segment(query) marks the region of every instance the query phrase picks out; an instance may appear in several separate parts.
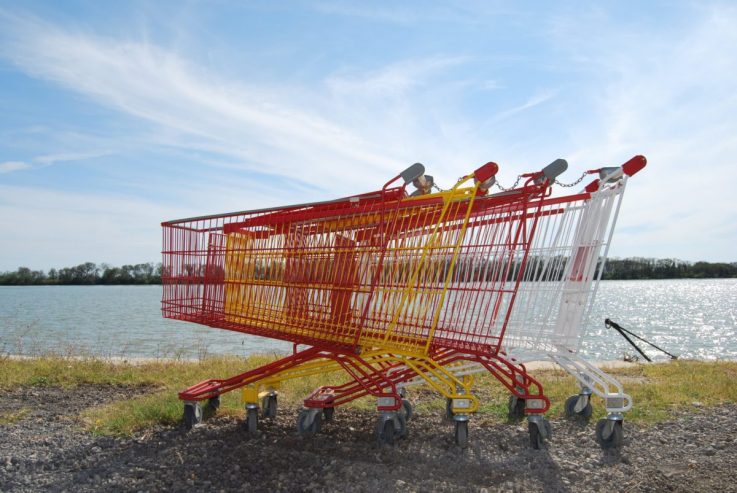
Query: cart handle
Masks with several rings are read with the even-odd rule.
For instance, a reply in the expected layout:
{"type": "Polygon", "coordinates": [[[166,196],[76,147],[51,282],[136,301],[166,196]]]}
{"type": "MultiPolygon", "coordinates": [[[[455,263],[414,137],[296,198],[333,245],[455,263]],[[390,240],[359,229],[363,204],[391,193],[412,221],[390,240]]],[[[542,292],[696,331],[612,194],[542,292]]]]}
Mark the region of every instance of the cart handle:
{"type": "Polygon", "coordinates": [[[480,182],[483,183],[492,178],[494,178],[497,173],[499,168],[497,164],[493,162],[488,162],[477,169],[473,173],[474,178],[480,182]]]}
{"type": "Polygon", "coordinates": [[[424,165],[420,163],[415,163],[410,166],[387,182],[383,187],[382,190],[386,190],[390,185],[400,178],[402,178],[404,182],[404,186],[413,181],[419,178],[424,175],[425,169],[424,165]]]}
{"type": "Polygon", "coordinates": [[[645,167],[647,163],[647,159],[641,155],[637,155],[625,163],[621,166],[624,173],[631,177],[645,167]]]}
{"type": "Polygon", "coordinates": [[[590,193],[596,191],[602,186],[607,183],[613,182],[621,179],[624,174],[630,177],[637,173],[646,167],[647,159],[641,155],[635,156],[619,167],[606,167],[595,170],[591,170],[591,172],[599,172],[600,178],[593,181],[585,187],[585,191],[590,193]]]}
{"type": "Polygon", "coordinates": [[[541,184],[546,178],[549,184],[553,184],[559,175],[566,171],[568,167],[568,163],[565,159],[559,158],[547,165],[540,172],[529,173],[521,175],[523,177],[527,177],[532,178],[536,184],[541,184]]]}

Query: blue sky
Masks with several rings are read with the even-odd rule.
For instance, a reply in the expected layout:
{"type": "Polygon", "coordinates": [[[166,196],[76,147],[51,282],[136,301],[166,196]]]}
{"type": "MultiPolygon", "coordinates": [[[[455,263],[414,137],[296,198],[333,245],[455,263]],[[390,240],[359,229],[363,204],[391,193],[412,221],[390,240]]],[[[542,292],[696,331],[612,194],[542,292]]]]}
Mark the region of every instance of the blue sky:
{"type": "Polygon", "coordinates": [[[74,2],[0,2],[0,269],[61,267],[88,261],[118,264],[159,260],[161,220],[331,198],[372,190],[413,162],[423,162],[442,187],[490,159],[500,164],[500,183],[510,185],[519,173],[534,170],[561,156],[570,162],[562,181],[573,181],[586,169],[621,164],[635,154],[647,155],[649,167],[630,181],[611,253],[616,256],[674,257],[688,260],[737,261],[737,200],[732,189],[737,181],[737,8],[733,3],[681,2],[492,2],[74,2]]]}

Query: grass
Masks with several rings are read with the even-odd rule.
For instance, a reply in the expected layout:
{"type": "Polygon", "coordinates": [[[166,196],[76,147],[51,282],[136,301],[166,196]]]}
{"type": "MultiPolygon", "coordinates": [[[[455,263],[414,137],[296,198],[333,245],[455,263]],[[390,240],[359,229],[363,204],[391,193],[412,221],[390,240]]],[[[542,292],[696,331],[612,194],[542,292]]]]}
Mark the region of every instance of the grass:
{"type": "Polygon", "coordinates": [[[24,418],[30,413],[31,409],[24,407],[12,411],[0,412],[0,426],[14,423],[24,418]]]}
{"type": "MultiPolygon", "coordinates": [[[[86,410],[82,417],[86,427],[97,434],[126,436],[157,423],[173,424],[181,421],[182,405],[177,396],[178,391],[205,379],[228,377],[245,371],[271,360],[269,356],[253,356],[246,359],[230,357],[209,358],[198,362],[174,361],[159,361],[133,364],[94,359],[75,359],[50,356],[24,360],[0,359],[0,388],[9,389],[19,386],[57,386],[71,388],[84,384],[145,385],[157,389],[152,393],[86,410]]],[[[624,383],[625,391],[633,396],[635,407],[625,416],[629,422],[654,423],[666,419],[673,411],[698,405],[711,406],[737,402],[737,362],[711,362],[681,360],[660,364],[645,364],[607,371],[624,383]]],[[[478,418],[491,421],[506,420],[508,394],[504,388],[489,375],[477,377],[476,390],[482,402],[478,418]]],[[[541,370],[533,373],[541,382],[553,404],[548,414],[562,417],[565,398],[579,391],[575,380],[563,371],[541,370]]],[[[340,382],[344,378],[339,373],[285,382],[280,392],[280,403],[296,405],[317,386],[340,382]]],[[[444,400],[428,390],[416,387],[409,390],[418,410],[436,410],[444,407],[444,400]]],[[[238,391],[223,396],[220,413],[242,415],[242,408],[238,391]]],[[[0,414],[0,426],[21,419],[29,410],[0,414]]],[[[366,398],[353,402],[353,407],[373,410],[374,400],[366,398]]],[[[604,415],[603,405],[596,399],[594,419],[604,415]]]]}

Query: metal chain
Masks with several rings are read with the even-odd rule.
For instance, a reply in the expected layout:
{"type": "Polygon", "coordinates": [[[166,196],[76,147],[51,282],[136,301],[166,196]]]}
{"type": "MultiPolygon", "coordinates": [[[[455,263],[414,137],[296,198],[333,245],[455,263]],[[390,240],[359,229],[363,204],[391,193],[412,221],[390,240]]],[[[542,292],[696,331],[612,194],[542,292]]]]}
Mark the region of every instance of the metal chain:
{"type": "MultiPolygon", "coordinates": [[[[573,187],[577,185],[582,182],[589,173],[584,172],[577,180],[569,184],[563,183],[556,179],[556,180],[553,182],[559,186],[568,188],[573,187]]],[[[501,185],[498,181],[492,184],[502,191],[509,191],[515,189],[521,180],[523,176],[519,175],[514,183],[511,187],[505,187],[501,185]]],[[[433,183],[432,187],[439,192],[443,192],[446,191],[437,186],[437,184],[433,183]]],[[[463,179],[463,176],[459,180],[463,179]]]]}
{"type": "Polygon", "coordinates": [[[519,175],[516,180],[514,184],[510,187],[508,188],[503,187],[499,182],[494,182],[494,186],[498,187],[501,191],[508,191],[516,188],[522,178],[522,175],[519,175]]]}
{"type": "Polygon", "coordinates": [[[577,185],[586,177],[588,173],[584,172],[575,182],[568,184],[563,183],[557,180],[556,178],[555,183],[556,184],[562,187],[572,187],[577,185]]]}

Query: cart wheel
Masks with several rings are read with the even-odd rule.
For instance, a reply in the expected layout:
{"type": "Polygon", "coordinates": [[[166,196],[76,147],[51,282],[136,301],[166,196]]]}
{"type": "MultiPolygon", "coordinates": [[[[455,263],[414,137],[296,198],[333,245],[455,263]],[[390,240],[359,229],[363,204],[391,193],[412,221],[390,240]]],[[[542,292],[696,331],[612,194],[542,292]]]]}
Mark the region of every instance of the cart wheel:
{"type": "Polygon", "coordinates": [[[508,403],[508,415],[509,419],[522,419],[525,415],[525,400],[514,395],[510,395],[508,403]]]}
{"type": "Polygon", "coordinates": [[[397,435],[402,431],[395,429],[394,419],[388,418],[380,417],[377,423],[377,440],[380,445],[392,445],[397,435]]]}
{"type": "Polygon", "coordinates": [[[530,421],[528,424],[528,428],[530,439],[531,447],[536,450],[538,450],[542,448],[545,440],[544,431],[540,429],[537,423],[530,421]]]}
{"type": "Polygon", "coordinates": [[[454,433],[455,442],[459,447],[464,448],[468,448],[468,421],[456,421],[455,424],[455,435],[454,433]]]}
{"type": "Polygon", "coordinates": [[[269,395],[262,399],[262,418],[272,419],[276,418],[278,405],[276,395],[269,395]]]}
{"type": "Polygon", "coordinates": [[[326,423],[332,421],[334,415],[335,409],[334,407],[325,407],[327,408],[323,408],[323,416],[326,423]]]}
{"type": "Polygon", "coordinates": [[[302,409],[298,415],[297,420],[297,427],[298,433],[302,436],[312,436],[319,432],[321,427],[321,413],[315,413],[310,409],[302,409]],[[308,422],[313,414],[312,422],[308,422]]]}
{"type": "Polygon", "coordinates": [[[596,433],[596,439],[600,446],[605,449],[620,448],[623,442],[624,435],[622,421],[620,420],[614,421],[611,433],[606,437],[603,437],[609,421],[606,417],[597,422],[595,433],[596,433]]]}
{"type": "Polygon", "coordinates": [[[453,422],[452,403],[452,399],[450,398],[446,398],[445,418],[449,421],[453,422]]]}
{"type": "Polygon", "coordinates": [[[213,411],[217,411],[220,407],[221,401],[220,395],[217,396],[213,397],[212,397],[208,399],[207,406],[213,410],[213,411]]]}
{"type": "Polygon", "coordinates": [[[208,399],[207,403],[204,407],[202,411],[203,411],[203,420],[209,419],[215,415],[217,411],[220,406],[220,396],[216,396],[208,399]]]}
{"type": "Polygon", "coordinates": [[[406,422],[410,421],[413,415],[413,408],[410,402],[406,399],[402,399],[402,406],[399,411],[399,414],[403,416],[403,417],[406,422]]]}
{"type": "Polygon", "coordinates": [[[184,403],[184,409],[183,418],[185,429],[189,430],[193,428],[194,425],[199,424],[202,420],[202,409],[199,403],[196,402],[192,403],[184,403]]]}
{"type": "Polygon", "coordinates": [[[398,411],[397,416],[399,423],[399,430],[397,431],[396,438],[407,438],[409,434],[407,424],[407,418],[404,413],[398,411]]]}
{"type": "Polygon", "coordinates": [[[258,427],[258,409],[256,408],[246,409],[246,422],[245,422],[248,433],[253,435],[257,433],[258,427]]]}
{"type": "Polygon", "coordinates": [[[566,417],[570,418],[578,416],[587,419],[591,417],[593,410],[590,400],[583,409],[579,412],[574,411],[580,395],[571,395],[565,402],[565,413],[566,417]]]}

